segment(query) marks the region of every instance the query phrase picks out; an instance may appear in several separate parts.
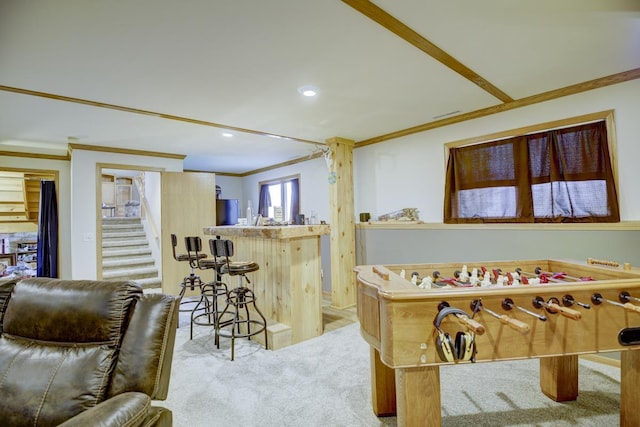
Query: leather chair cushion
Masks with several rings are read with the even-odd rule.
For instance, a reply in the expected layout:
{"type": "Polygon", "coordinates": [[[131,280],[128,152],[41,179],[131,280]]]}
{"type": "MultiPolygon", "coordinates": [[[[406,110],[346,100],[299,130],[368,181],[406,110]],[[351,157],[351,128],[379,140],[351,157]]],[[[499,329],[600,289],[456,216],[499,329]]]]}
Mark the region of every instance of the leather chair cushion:
{"type": "Polygon", "coordinates": [[[110,391],[109,396],[131,391],[143,392],[153,399],[166,399],[169,385],[169,375],[159,375],[170,371],[179,311],[179,298],[173,295],[159,294],[146,294],[137,304],[132,318],[123,340],[110,391]]]}
{"type": "Polygon", "coordinates": [[[113,368],[113,359],[115,349],[104,345],[79,346],[33,345],[30,340],[17,339],[3,335],[0,339],[0,388],[4,397],[0,402],[0,425],[21,426],[54,426],[104,400],[109,378],[108,374],[113,368]]]}
{"type": "Polygon", "coordinates": [[[123,331],[129,321],[129,309],[142,294],[141,288],[132,282],[61,281],[54,279],[33,278],[23,280],[16,284],[5,312],[0,339],[0,388],[4,397],[0,402],[0,424],[16,426],[28,425],[47,426],[55,425],[101,402],[105,399],[123,331]]]}
{"type": "Polygon", "coordinates": [[[17,280],[18,279],[12,278],[6,278],[0,280],[0,332],[2,328],[4,313],[8,304],[11,294],[17,280]]]}
{"type": "Polygon", "coordinates": [[[15,286],[3,320],[3,333],[29,339],[62,343],[107,343],[111,345],[119,344],[119,340],[128,320],[122,313],[127,313],[129,308],[142,294],[141,287],[133,282],[87,281],[62,281],[44,278],[29,278],[21,281],[15,286]]]}

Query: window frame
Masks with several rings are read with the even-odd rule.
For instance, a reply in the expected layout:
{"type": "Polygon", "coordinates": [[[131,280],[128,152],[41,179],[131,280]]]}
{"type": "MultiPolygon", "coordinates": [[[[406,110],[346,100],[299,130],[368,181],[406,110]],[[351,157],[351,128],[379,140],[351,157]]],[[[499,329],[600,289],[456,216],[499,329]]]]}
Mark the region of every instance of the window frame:
{"type": "MultiPolygon", "coordinates": [[[[301,181],[300,174],[295,174],[293,175],[289,175],[281,177],[270,179],[258,182],[258,194],[260,194],[262,186],[267,185],[271,185],[278,184],[282,185],[286,183],[298,179],[298,191],[300,194],[301,181]]],[[[296,211],[294,208],[293,212],[301,212],[299,194],[298,197],[298,208],[296,211]]],[[[294,223],[296,219],[291,217],[288,221],[294,223]]],[[[259,203],[258,206],[256,209],[259,209],[259,203]]]]}
{"type": "MultiPolygon", "coordinates": [[[[601,121],[605,122],[607,137],[607,144],[609,152],[609,158],[615,187],[619,188],[618,170],[616,154],[617,148],[615,131],[614,110],[607,110],[598,112],[527,126],[494,133],[451,142],[444,144],[444,172],[446,176],[447,165],[451,149],[456,148],[500,141],[500,140],[522,136],[546,131],[559,129],[601,121]]],[[[616,194],[618,206],[620,206],[620,196],[618,190],[616,194]]],[[[443,193],[443,208],[447,195],[443,193]]],[[[506,224],[510,221],[498,222],[506,224]]],[[[448,177],[445,176],[445,184],[448,177]]]]}

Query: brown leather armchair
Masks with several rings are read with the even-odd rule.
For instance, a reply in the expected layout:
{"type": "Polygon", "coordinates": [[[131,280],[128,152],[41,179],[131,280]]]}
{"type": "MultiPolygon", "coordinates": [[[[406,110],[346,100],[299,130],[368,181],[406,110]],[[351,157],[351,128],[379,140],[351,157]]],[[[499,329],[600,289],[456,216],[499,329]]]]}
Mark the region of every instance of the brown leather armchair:
{"type": "Polygon", "coordinates": [[[133,282],[89,281],[31,278],[18,281],[0,282],[0,425],[15,426],[170,426],[172,422],[171,410],[151,405],[151,400],[165,400],[167,396],[178,315],[178,297],[161,294],[143,294],[140,286],[133,282]]]}

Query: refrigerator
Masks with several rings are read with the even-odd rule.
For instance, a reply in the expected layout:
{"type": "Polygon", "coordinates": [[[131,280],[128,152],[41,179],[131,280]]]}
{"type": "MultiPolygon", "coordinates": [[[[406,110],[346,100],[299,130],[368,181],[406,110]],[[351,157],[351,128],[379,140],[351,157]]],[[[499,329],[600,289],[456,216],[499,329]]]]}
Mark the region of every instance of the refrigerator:
{"type": "Polygon", "coordinates": [[[216,199],[216,225],[236,225],[238,221],[239,205],[239,199],[216,199]]]}

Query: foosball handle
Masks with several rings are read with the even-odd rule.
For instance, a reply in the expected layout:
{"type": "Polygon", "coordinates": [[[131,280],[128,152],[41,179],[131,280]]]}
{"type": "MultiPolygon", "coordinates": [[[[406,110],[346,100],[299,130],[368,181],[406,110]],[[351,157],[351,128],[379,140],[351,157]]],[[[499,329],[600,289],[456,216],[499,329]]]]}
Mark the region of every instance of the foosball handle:
{"type": "Polygon", "coordinates": [[[499,318],[500,322],[501,322],[512,328],[522,333],[527,333],[530,329],[528,324],[519,320],[518,320],[506,315],[501,315],[499,318]]]}
{"type": "Polygon", "coordinates": [[[630,303],[626,303],[623,305],[625,310],[640,313],[640,307],[630,303]]]}
{"type": "Polygon", "coordinates": [[[570,318],[574,320],[580,320],[581,318],[581,314],[579,311],[558,305],[558,304],[552,302],[548,302],[548,307],[552,310],[559,312],[562,315],[566,317],[570,318]]]}
{"type": "Polygon", "coordinates": [[[480,335],[484,334],[486,330],[484,326],[477,321],[468,317],[468,316],[456,313],[455,315],[462,324],[477,334],[480,335]]]}
{"type": "Polygon", "coordinates": [[[389,273],[388,271],[384,271],[380,268],[377,266],[373,266],[372,270],[375,273],[384,280],[389,280],[389,273]]]}

